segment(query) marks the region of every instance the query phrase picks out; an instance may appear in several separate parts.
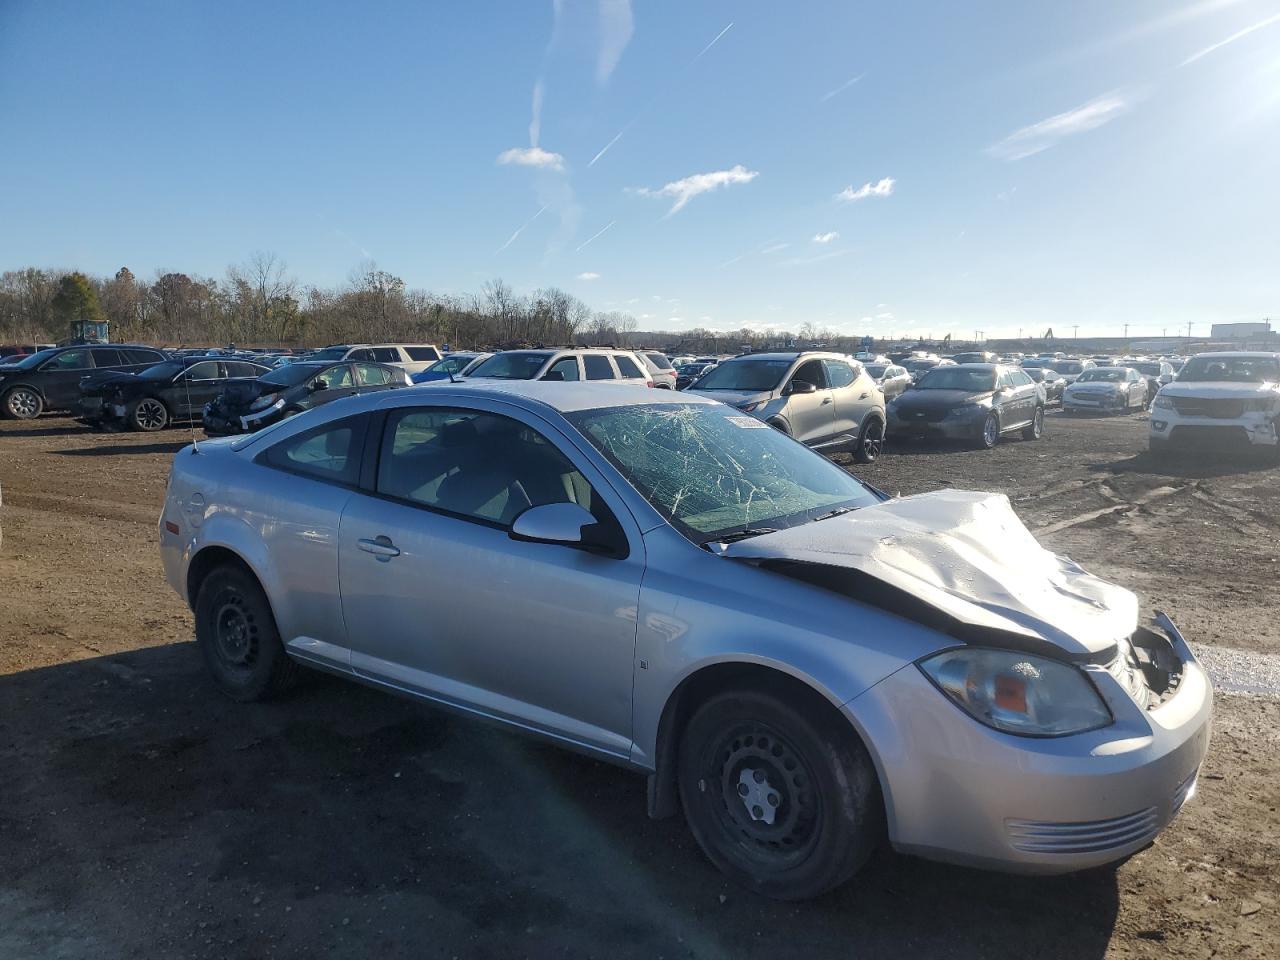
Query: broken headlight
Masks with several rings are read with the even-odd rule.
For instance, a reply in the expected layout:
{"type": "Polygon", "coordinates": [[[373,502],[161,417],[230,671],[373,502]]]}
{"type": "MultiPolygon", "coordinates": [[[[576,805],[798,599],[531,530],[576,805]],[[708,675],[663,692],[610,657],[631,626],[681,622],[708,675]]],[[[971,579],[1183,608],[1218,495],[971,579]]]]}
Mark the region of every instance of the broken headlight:
{"type": "Polygon", "coordinates": [[[974,647],[948,650],[921,661],[917,665],[942,692],[977,721],[1003,732],[1027,736],[1054,737],[1084,732],[1108,725],[1113,718],[1091,681],[1076,666],[1016,651],[974,647]]]}

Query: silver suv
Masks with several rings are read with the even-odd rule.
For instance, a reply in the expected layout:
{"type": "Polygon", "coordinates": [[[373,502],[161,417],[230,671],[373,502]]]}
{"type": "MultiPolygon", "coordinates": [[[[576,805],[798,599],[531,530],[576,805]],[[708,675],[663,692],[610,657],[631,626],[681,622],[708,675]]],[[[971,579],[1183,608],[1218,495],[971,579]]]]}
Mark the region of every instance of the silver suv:
{"type": "Polygon", "coordinates": [[[687,391],[726,402],[822,452],[850,452],[863,464],[874,461],[882,450],[886,423],[884,395],[861,363],[843,354],[819,352],[785,352],[742,355],[722,362],[699,380],[695,389],[687,391]]]}

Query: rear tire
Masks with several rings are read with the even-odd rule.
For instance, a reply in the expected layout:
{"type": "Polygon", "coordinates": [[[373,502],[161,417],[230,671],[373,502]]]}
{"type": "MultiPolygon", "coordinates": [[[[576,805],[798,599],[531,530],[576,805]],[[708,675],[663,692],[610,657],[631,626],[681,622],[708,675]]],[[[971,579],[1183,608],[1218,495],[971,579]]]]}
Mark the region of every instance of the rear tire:
{"type": "Polygon", "coordinates": [[[853,457],[858,463],[869,464],[875,462],[882,452],[885,440],[885,423],[878,415],[870,415],[864,421],[853,451],[853,457]]]}
{"type": "Polygon", "coordinates": [[[1023,438],[1027,440],[1037,440],[1043,438],[1044,422],[1044,407],[1037,405],[1034,415],[1032,423],[1023,429],[1022,434],[1023,438]]]}
{"type": "Polygon", "coordinates": [[[163,402],[151,397],[143,397],[130,402],[126,411],[126,421],[130,429],[145,432],[154,432],[162,429],[168,425],[170,418],[169,411],[163,402]]]}
{"type": "Polygon", "coordinates": [[[267,597],[255,577],[244,568],[233,565],[224,565],[215,569],[204,578],[198,590],[195,606],[196,638],[207,668],[219,690],[232,699],[243,702],[271,699],[295,686],[302,674],[302,668],[289,658],[281,641],[267,597]]]}
{"type": "Polygon", "coordinates": [[[677,765],[681,802],[693,835],[711,862],[736,882],[764,896],[788,901],[815,897],[845,882],[864,864],[880,840],[883,830],[883,806],[875,771],[867,751],[851,728],[841,729],[842,720],[818,703],[781,697],[750,689],[730,690],[708,699],[693,715],[681,736],[677,765]]]}
{"type": "Polygon", "coordinates": [[[42,398],[36,391],[28,387],[20,386],[11,389],[4,394],[3,403],[0,407],[7,418],[21,420],[29,420],[38,418],[44,409],[44,403],[42,398]]]}

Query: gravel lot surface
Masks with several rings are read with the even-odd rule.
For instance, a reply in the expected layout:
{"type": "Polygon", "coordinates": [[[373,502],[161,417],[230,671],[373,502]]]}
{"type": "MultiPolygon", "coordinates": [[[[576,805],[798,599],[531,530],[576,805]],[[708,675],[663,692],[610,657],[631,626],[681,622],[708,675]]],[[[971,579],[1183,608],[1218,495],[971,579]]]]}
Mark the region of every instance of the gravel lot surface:
{"type": "MultiPolygon", "coordinates": [[[[206,683],[192,643],[190,615],[163,582],[154,541],[168,463],[188,434],[96,435],[63,418],[0,425],[0,958],[247,957],[602,957],[1275,957],[1280,931],[1280,700],[1219,689],[1213,745],[1194,800],[1155,845],[1117,868],[1052,879],[1010,878],[880,853],[850,885],[814,903],[782,906],[731,887],[703,858],[678,818],[656,823],[645,818],[644,781],[631,774],[402,700],[321,678],[282,703],[245,706],[226,702],[206,683]]],[[[897,447],[860,474],[885,489],[906,494],[946,486],[1002,491],[1048,546],[1139,592],[1146,609],[1166,609],[1230,689],[1274,689],[1280,640],[1275,598],[1280,560],[1280,469],[1262,462],[1201,458],[1168,467],[1147,460],[1143,418],[1073,419],[1054,413],[1042,442],[1006,441],[993,451],[897,447]]]]}

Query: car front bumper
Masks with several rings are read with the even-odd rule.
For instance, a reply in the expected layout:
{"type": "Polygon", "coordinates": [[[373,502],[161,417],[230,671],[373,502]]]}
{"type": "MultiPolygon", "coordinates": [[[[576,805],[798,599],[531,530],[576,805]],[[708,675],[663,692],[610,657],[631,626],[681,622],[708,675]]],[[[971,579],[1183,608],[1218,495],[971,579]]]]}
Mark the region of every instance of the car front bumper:
{"type": "Polygon", "coordinates": [[[1274,447],[1280,444],[1280,426],[1274,416],[1264,413],[1250,413],[1238,418],[1226,419],[1183,416],[1173,410],[1152,406],[1149,436],[1154,440],[1199,447],[1218,448],[1274,447]]]}
{"type": "Polygon", "coordinates": [[[972,439],[980,436],[989,409],[976,407],[974,412],[962,414],[949,414],[943,420],[933,421],[915,417],[911,412],[901,414],[892,412],[888,413],[886,431],[889,436],[900,438],[924,438],[962,440],[972,439]]]}
{"type": "Polygon", "coordinates": [[[1207,751],[1211,731],[1212,689],[1207,676],[1172,623],[1165,618],[1161,623],[1183,670],[1177,693],[1153,710],[1142,710],[1102,666],[1085,668],[1114,715],[1114,723],[1099,730],[1059,738],[1030,738],[1007,735],[978,723],[945,698],[914,665],[910,664],[844,706],[845,713],[862,734],[875,759],[883,789],[891,842],[898,851],[934,859],[1018,873],[1056,874],[1086,869],[1123,859],[1148,846],[1194,794],[1199,767],[1207,751]]]}
{"type": "Polygon", "coordinates": [[[1082,410],[1111,411],[1124,410],[1127,404],[1127,400],[1124,395],[1105,394],[1097,395],[1073,395],[1067,392],[1062,399],[1063,410],[1082,410]]]}

